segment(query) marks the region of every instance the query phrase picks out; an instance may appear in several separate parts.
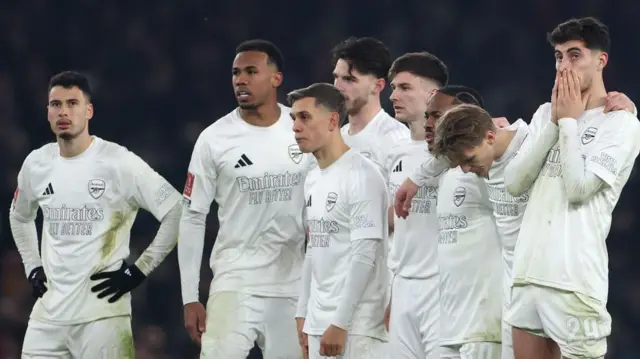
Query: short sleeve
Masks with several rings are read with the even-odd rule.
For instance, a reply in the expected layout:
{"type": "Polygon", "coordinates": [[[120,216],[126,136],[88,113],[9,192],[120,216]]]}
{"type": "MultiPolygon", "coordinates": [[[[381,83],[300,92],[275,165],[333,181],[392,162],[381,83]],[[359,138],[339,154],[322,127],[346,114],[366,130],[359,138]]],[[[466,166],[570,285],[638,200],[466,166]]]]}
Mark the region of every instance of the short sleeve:
{"type": "Polygon", "coordinates": [[[630,113],[626,111],[620,111],[612,117],[605,119],[595,135],[594,142],[585,154],[586,156],[586,170],[590,171],[600,178],[612,188],[622,170],[632,166],[640,150],[640,124],[636,118],[630,113]]]}
{"type": "Polygon", "coordinates": [[[33,195],[29,184],[30,178],[29,179],[28,157],[24,162],[22,167],[18,174],[17,183],[17,187],[14,193],[10,211],[11,215],[24,222],[34,221],[37,215],[38,205],[37,199],[33,195]]]}
{"type": "Polygon", "coordinates": [[[211,153],[211,149],[201,133],[194,147],[188,170],[187,177],[183,193],[184,203],[188,209],[201,213],[208,214],[211,204],[215,198],[216,192],[216,184],[217,176],[214,159],[211,153]]]}
{"type": "Polygon", "coordinates": [[[365,166],[359,169],[353,168],[349,176],[348,195],[348,204],[350,219],[349,227],[352,241],[364,239],[385,239],[388,232],[387,216],[388,200],[388,194],[386,188],[385,181],[373,166],[365,166]]]}
{"type": "Polygon", "coordinates": [[[131,183],[126,184],[128,188],[128,198],[140,208],[144,209],[151,213],[155,218],[161,221],[164,217],[180,200],[180,196],[176,189],[163,177],[148,165],[143,159],[131,152],[127,152],[126,170],[128,174],[125,178],[131,180],[131,183]]]}

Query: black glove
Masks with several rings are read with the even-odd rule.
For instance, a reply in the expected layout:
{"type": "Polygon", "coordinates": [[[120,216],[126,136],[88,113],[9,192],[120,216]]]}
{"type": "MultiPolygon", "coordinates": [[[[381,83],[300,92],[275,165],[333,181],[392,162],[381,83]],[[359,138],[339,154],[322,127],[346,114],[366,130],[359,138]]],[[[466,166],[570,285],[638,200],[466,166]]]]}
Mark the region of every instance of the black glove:
{"type": "Polygon", "coordinates": [[[28,280],[31,286],[32,291],[32,295],[36,298],[41,298],[48,289],[45,284],[47,280],[43,267],[40,266],[33,269],[28,276],[28,280]]]}
{"type": "Polygon", "coordinates": [[[100,292],[97,296],[100,298],[111,296],[108,300],[109,303],[114,303],[125,294],[131,291],[138,286],[145,280],[146,276],[141,272],[139,268],[134,265],[129,266],[124,261],[122,265],[118,270],[109,272],[103,272],[95,274],[90,277],[91,280],[104,280],[99,284],[91,288],[91,292],[100,292]]]}

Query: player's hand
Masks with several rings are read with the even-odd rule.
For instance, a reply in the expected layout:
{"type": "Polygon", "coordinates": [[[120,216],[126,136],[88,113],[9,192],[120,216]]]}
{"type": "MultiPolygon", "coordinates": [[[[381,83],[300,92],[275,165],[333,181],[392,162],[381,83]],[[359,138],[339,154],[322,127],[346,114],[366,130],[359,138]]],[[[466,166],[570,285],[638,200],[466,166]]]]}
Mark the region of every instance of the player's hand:
{"type": "Polygon", "coordinates": [[[557,119],[570,118],[577,119],[584,113],[589,97],[589,95],[582,97],[580,81],[576,72],[570,69],[569,69],[562,72],[558,88],[557,107],[557,119]]]}
{"type": "Polygon", "coordinates": [[[184,305],[184,324],[191,338],[196,344],[201,345],[201,339],[202,335],[206,330],[206,312],[205,308],[203,304],[199,302],[192,302],[184,305]]]}
{"type": "Polygon", "coordinates": [[[334,357],[343,354],[347,338],[347,331],[338,327],[334,325],[330,325],[328,329],[326,329],[320,340],[320,355],[323,356],[334,357]]]}
{"type": "Polygon", "coordinates": [[[40,266],[33,269],[28,276],[28,280],[31,286],[32,291],[32,295],[36,298],[41,298],[48,290],[46,286],[47,279],[44,270],[42,266],[40,266]]]}
{"type": "Polygon", "coordinates": [[[505,128],[510,126],[510,124],[507,118],[505,117],[499,117],[495,118],[492,118],[492,120],[497,129],[505,128]]]}
{"type": "Polygon", "coordinates": [[[387,306],[384,315],[384,324],[387,331],[388,333],[389,331],[390,323],[391,301],[387,306]]]}
{"type": "Polygon", "coordinates": [[[627,111],[633,113],[635,106],[633,102],[623,93],[612,91],[607,94],[605,101],[605,105],[604,112],[606,113],[614,111],[620,111],[618,110],[627,111]]]}
{"type": "Polygon", "coordinates": [[[90,279],[96,281],[103,281],[91,288],[92,293],[99,292],[98,298],[103,298],[108,296],[112,296],[108,300],[109,303],[113,303],[120,299],[125,294],[131,291],[142,283],[146,277],[135,265],[128,266],[124,261],[122,265],[118,270],[114,271],[97,273],[91,276],[90,279]]]}
{"type": "Polygon", "coordinates": [[[303,330],[305,322],[305,318],[303,318],[295,317],[296,321],[298,336],[299,344],[303,353],[303,358],[305,359],[309,359],[308,346],[308,336],[305,332],[304,334],[303,330]]]}
{"type": "Polygon", "coordinates": [[[417,194],[418,190],[418,185],[414,183],[408,178],[407,178],[398,189],[396,193],[394,205],[394,209],[397,216],[402,218],[406,218],[409,214],[411,208],[411,204],[413,197],[417,194]]]}
{"type": "Polygon", "coordinates": [[[557,112],[557,107],[558,105],[557,101],[558,91],[559,81],[560,83],[561,72],[557,70],[554,85],[554,86],[552,90],[551,103],[552,108],[551,121],[552,123],[557,124],[558,119],[557,112]]]}

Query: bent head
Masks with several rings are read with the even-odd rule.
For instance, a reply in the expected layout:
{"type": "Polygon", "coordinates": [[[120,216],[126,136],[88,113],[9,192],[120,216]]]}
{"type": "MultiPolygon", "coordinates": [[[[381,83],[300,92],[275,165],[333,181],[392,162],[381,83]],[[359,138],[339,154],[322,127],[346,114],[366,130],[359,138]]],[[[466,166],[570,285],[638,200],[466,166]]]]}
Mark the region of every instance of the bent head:
{"type": "Polygon", "coordinates": [[[392,92],[390,96],[394,109],[396,119],[403,122],[410,122],[418,119],[422,120],[425,112],[428,99],[433,95],[438,88],[447,85],[449,76],[447,67],[442,61],[435,56],[427,52],[419,53],[408,53],[401,56],[392,63],[388,77],[390,81],[392,92]]]}
{"type": "Polygon", "coordinates": [[[288,96],[288,101],[291,107],[291,116],[294,121],[293,129],[297,143],[303,153],[315,152],[321,149],[331,142],[337,136],[341,136],[340,131],[341,119],[346,116],[346,100],[339,90],[330,84],[322,83],[317,83],[308,87],[291,92],[288,96]]]}
{"type": "Polygon", "coordinates": [[[236,56],[233,62],[232,71],[232,81],[235,95],[240,108],[248,110],[255,110],[262,106],[270,101],[277,102],[277,88],[282,84],[284,60],[280,51],[273,43],[263,40],[250,40],[240,44],[236,50],[236,56]]]}
{"type": "Polygon", "coordinates": [[[446,112],[455,106],[461,104],[473,104],[482,107],[484,106],[482,98],[478,91],[469,87],[457,85],[448,85],[437,90],[433,96],[427,102],[427,108],[424,114],[426,119],[425,126],[426,141],[428,145],[429,150],[432,151],[435,144],[435,140],[436,126],[438,121],[442,116],[446,112]]]}
{"type": "Polygon", "coordinates": [[[94,109],[91,100],[92,92],[87,77],[77,72],[71,71],[66,71],[55,75],[50,79],[48,101],[47,107],[48,111],[48,119],[52,131],[59,138],[65,140],[71,140],[84,133],[88,135],[88,122],[93,117],[94,109]]]}
{"type": "Polygon", "coordinates": [[[357,38],[352,37],[339,44],[332,50],[334,86],[341,92],[346,99],[347,110],[349,115],[355,115],[372,100],[378,99],[385,86],[385,78],[391,65],[391,58],[388,48],[380,41],[371,37],[357,38]]]}
{"type": "Polygon", "coordinates": [[[602,72],[608,62],[608,54],[610,46],[610,39],[608,27],[596,19],[591,17],[576,19],[571,19],[557,26],[547,37],[549,42],[554,48],[556,71],[571,69],[576,72],[580,80],[582,93],[587,91],[595,81],[602,82],[602,72]]]}
{"type": "Polygon", "coordinates": [[[461,104],[453,107],[443,114],[436,127],[435,141],[432,153],[437,157],[444,156],[451,162],[452,167],[460,167],[465,173],[472,172],[482,177],[488,178],[489,172],[495,158],[496,129],[489,113],[480,107],[472,104],[461,104]]]}

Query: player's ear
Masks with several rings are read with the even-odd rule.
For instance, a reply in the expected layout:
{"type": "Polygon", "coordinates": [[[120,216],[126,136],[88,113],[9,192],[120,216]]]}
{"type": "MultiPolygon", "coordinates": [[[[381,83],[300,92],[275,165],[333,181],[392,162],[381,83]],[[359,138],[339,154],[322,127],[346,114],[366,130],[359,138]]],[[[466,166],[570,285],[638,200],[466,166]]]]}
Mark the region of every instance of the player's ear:
{"type": "Polygon", "coordinates": [[[375,95],[377,95],[381,93],[385,87],[386,86],[386,82],[385,79],[381,78],[376,80],[374,84],[374,88],[373,91],[375,95]]]}
{"type": "Polygon", "coordinates": [[[340,120],[339,115],[337,112],[331,112],[331,114],[329,122],[329,129],[330,131],[334,131],[337,127],[339,129],[340,124],[340,120]]]}
{"type": "Polygon", "coordinates": [[[496,135],[494,131],[490,130],[486,132],[485,139],[486,140],[488,144],[493,145],[493,144],[495,141],[496,135]]]}
{"type": "Polygon", "coordinates": [[[598,56],[599,63],[598,64],[598,69],[601,71],[605,68],[608,62],[608,53],[604,52],[600,52],[598,56]]]}
{"type": "Polygon", "coordinates": [[[94,114],[94,107],[92,103],[89,103],[86,108],[86,112],[85,115],[87,118],[88,119],[92,119],[92,118],[94,114]]]}
{"type": "Polygon", "coordinates": [[[283,73],[281,72],[274,72],[272,76],[271,77],[271,81],[272,87],[278,88],[282,83],[283,79],[283,73]]]}

